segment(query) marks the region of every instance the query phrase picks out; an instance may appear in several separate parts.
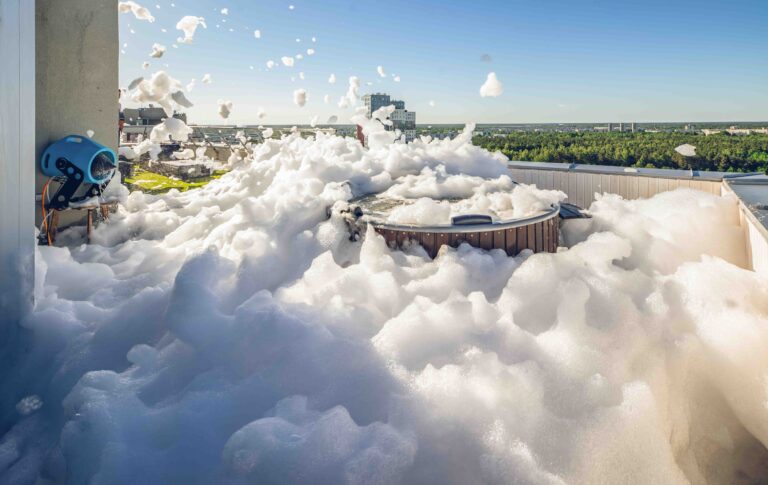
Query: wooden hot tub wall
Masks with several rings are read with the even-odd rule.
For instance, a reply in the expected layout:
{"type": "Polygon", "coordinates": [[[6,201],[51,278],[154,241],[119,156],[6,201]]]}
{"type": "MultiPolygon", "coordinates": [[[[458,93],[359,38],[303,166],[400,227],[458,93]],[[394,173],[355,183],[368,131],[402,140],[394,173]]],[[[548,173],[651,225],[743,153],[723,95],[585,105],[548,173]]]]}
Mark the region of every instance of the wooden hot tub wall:
{"type": "Polygon", "coordinates": [[[503,249],[510,256],[515,256],[525,249],[529,249],[535,252],[548,252],[552,253],[557,252],[559,232],[559,206],[553,206],[548,212],[533,217],[496,223],[465,225],[439,226],[416,226],[387,224],[370,221],[376,231],[384,237],[390,247],[401,248],[406,241],[418,241],[433,259],[442,245],[448,245],[454,248],[465,242],[472,246],[488,250],[493,249],[503,249]]]}

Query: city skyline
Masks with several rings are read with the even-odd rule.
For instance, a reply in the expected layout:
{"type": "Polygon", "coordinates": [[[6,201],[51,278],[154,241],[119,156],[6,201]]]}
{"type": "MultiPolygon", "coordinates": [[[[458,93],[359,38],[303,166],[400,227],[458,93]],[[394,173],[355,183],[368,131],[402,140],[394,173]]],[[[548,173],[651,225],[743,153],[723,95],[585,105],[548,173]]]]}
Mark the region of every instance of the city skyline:
{"type": "Polygon", "coordinates": [[[120,16],[121,46],[120,74],[121,86],[161,69],[186,85],[194,78],[195,88],[187,95],[196,105],[186,110],[192,123],[241,124],[307,124],[316,116],[322,123],[333,115],[346,124],[355,111],[337,107],[338,99],[346,93],[350,75],[361,78],[359,95],[384,91],[419,113],[419,124],[502,123],[648,122],[761,121],[768,117],[768,97],[763,86],[768,79],[768,64],[761,56],[768,42],[760,33],[768,24],[768,13],[757,2],[745,1],[725,8],[714,2],[646,3],[642,5],[622,5],[599,2],[534,6],[521,3],[489,1],[462,5],[427,2],[409,6],[397,0],[384,10],[370,3],[355,4],[334,0],[316,6],[306,1],[253,3],[242,1],[179,0],[145,5],[156,19],[152,24],[125,13],[120,16]],[[185,15],[204,16],[208,29],[198,28],[191,44],[177,43],[176,23],[185,15]],[[505,89],[499,97],[480,97],[479,90],[489,72],[495,72],[505,89]],[[230,119],[217,117],[219,99],[234,102],[230,119]],[[304,108],[293,104],[293,90],[304,89],[309,93],[304,108]],[[155,42],[166,46],[162,59],[148,57],[155,42]],[[280,58],[304,55],[291,67],[284,66],[280,58]],[[204,74],[211,74],[212,84],[201,83],[204,74]],[[270,59],[277,64],[270,70],[265,65],[270,59]],[[141,66],[146,60],[152,65],[145,71],[141,66]],[[267,114],[258,119],[259,107],[267,114]],[[336,84],[327,82],[334,73],[336,84]]]}

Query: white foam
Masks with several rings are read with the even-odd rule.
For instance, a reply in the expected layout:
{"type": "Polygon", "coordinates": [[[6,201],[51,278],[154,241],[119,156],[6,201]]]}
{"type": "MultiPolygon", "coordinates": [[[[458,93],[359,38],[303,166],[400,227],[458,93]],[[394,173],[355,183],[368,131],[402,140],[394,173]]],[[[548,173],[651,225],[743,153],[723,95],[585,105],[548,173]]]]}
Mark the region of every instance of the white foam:
{"type": "Polygon", "coordinates": [[[298,89],[294,91],[293,96],[294,104],[302,108],[306,104],[308,97],[307,91],[304,89],[298,89]]]}
{"type": "Polygon", "coordinates": [[[229,118],[234,104],[230,101],[220,100],[218,102],[218,113],[221,118],[225,119],[229,118]]]}
{"type": "Polygon", "coordinates": [[[172,116],[174,112],[173,107],[174,101],[173,94],[181,90],[181,83],[163,71],[158,71],[148,80],[140,78],[130,84],[136,88],[128,87],[134,91],[131,96],[133,101],[139,103],[156,103],[163,107],[168,116],[172,116]]]}
{"type": "Polygon", "coordinates": [[[133,1],[122,1],[118,3],[118,9],[119,13],[132,13],[136,19],[141,20],[147,21],[151,23],[155,21],[155,19],[147,8],[140,5],[133,1]]]}
{"type": "Polygon", "coordinates": [[[686,157],[696,157],[696,147],[692,145],[688,144],[684,144],[675,148],[676,152],[686,157]]]}
{"type": "Polygon", "coordinates": [[[150,134],[150,141],[157,143],[167,141],[170,139],[177,141],[187,141],[189,136],[193,130],[186,125],[181,119],[170,117],[154,127],[150,134]]]}
{"type": "MultiPolygon", "coordinates": [[[[671,191],[640,202],[602,196],[590,208],[592,219],[565,222],[559,253],[507,257],[503,251],[444,247],[433,262],[417,244],[395,252],[370,228],[357,240],[350,233],[349,199],[395,187],[411,193],[505,194],[506,158],[472,146],[470,125],[456,140],[379,141],[366,149],[357,140],[318,133],[304,139],[298,130],[250,147],[229,173],[198,190],[157,195],[121,192],[119,209],[93,231],[93,244],[37,248],[35,310],[19,327],[6,325],[0,399],[5,418],[0,447],[0,483],[106,483],[724,483],[765,481],[768,443],[765,374],[768,364],[768,279],[744,269],[744,238],[735,201],[692,190],[671,191]],[[26,417],[14,408],[27,396],[37,396],[45,405],[26,417]],[[495,192],[472,177],[495,180],[495,192]]],[[[59,244],[77,240],[73,229],[59,234],[59,244]]]]}
{"type": "Polygon", "coordinates": [[[503,94],[503,85],[499,80],[495,72],[490,72],[488,75],[486,80],[479,90],[481,97],[497,97],[503,94]]]}
{"type": "Polygon", "coordinates": [[[176,24],[176,29],[182,31],[185,37],[180,37],[176,40],[180,43],[184,43],[189,44],[193,42],[195,33],[198,27],[201,26],[207,28],[204,18],[193,16],[185,16],[176,24]]]}
{"type": "Polygon", "coordinates": [[[152,52],[150,53],[150,57],[157,58],[161,58],[164,54],[166,51],[166,47],[160,44],[156,43],[154,43],[152,48],[152,52]]]}

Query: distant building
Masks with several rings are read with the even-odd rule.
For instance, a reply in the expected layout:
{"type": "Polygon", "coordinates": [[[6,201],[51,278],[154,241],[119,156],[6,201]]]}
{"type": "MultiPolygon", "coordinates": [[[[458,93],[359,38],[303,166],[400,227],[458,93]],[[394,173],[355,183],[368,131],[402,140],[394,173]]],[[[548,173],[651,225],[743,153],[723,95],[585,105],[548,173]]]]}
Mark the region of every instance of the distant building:
{"type": "Polygon", "coordinates": [[[416,136],[416,113],[405,108],[405,102],[400,100],[394,100],[387,94],[379,93],[363,95],[363,101],[366,107],[368,117],[371,118],[374,112],[383,107],[394,106],[394,110],[391,114],[388,119],[392,122],[392,126],[386,126],[386,130],[398,130],[404,135],[407,142],[413,141],[416,136]]]}
{"type": "Polygon", "coordinates": [[[168,161],[161,161],[153,167],[153,171],[171,177],[176,177],[184,181],[204,177],[208,177],[212,175],[212,169],[207,164],[194,160],[170,160],[168,161]]]}
{"type": "Polygon", "coordinates": [[[768,134],[768,128],[760,128],[754,129],[740,128],[736,126],[732,126],[725,131],[730,135],[737,136],[743,136],[753,134],[768,134]]]}
{"type": "Polygon", "coordinates": [[[636,132],[636,124],[637,123],[633,122],[631,124],[631,132],[634,133],[636,132]]]}
{"type": "Polygon", "coordinates": [[[622,121],[620,124],[619,122],[619,132],[623,132],[624,130],[624,125],[622,121]]]}
{"type": "Polygon", "coordinates": [[[414,112],[403,109],[395,109],[389,117],[393,124],[393,129],[399,130],[406,135],[406,141],[412,141],[415,139],[415,135],[416,113],[414,112]]]}
{"type": "Polygon", "coordinates": [[[614,124],[610,123],[609,122],[607,130],[608,132],[612,132],[613,130],[613,125],[614,124]]]}
{"type": "MultiPolygon", "coordinates": [[[[147,108],[127,108],[123,110],[124,119],[126,124],[123,129],[124,142],[136,142],[140,139],[147,139],[153,128],[168,117],[164,109],[150,104],[147,108]]],[[[182,113],[174,113],[173,117],[178,119],[186,123],[187,119],[186,114],[182,113]]]]}
{"type": "MultiPolygon", "coordinates": [[[[147,126],[153,126],[161,123],[164,119],[169,118],[163,107],[156,107],[151,104],[146,108],[126,108],[124,111],[126,125],[147,126]]],[[[174,113],[173,117],[181,120],[186,123],[187,119],[186,114],[182,113],[174,113]]]]}

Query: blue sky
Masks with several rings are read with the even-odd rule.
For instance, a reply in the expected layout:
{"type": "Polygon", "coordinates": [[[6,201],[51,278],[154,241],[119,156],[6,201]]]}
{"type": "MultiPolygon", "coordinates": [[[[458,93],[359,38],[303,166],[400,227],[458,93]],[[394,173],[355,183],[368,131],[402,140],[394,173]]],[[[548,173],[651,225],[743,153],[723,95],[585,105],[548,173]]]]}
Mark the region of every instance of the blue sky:
{"type": "Polygon", "coordinates": [[[406,101],[407,108],[417,112],[417,123],[555,122],[768,120],[768,1],[626,1],[404,0],[174,0],[137,0],[155,15],[155,23],[136,20],[130,13],[120,15],[121,44],[126,43],[120,62],[121,85],[162,68],[186,85],[192,77],[198,84],[188,96],[196,105],[188,111],[191,123],[224,123],[217,115],[217,99],[231,100],[235,105],[229,123],[306,124],[315,115],[323,122],[333,114],[345,123],[353,113],[335,106],[353,74],[362,78],[362,92],[386,92],[406,101]],[[180,33],[174,26],[184,14],[205,17],[208,29],[198,29],[193,43],[172,47],[180,33]],[[504,85],[504,94],[496,98],[481,98],[478,90],[492,70],[504,85]],[[303,109],[293,104],[293,90],[304,87],[310,98],[303,109]],[[151,59],[148,55],[155,41],[169,48],[162,59],[151,59]],[[306,55],[293,69],[281,66],[281,56],[306,55]],[[199,80],[209,72],[214,83],[204,86],[199,80]],[[259,106],[268,113],[262,121],[255,118],[259,106]],[[270,58],[279,64],[270,72],[265,65],[270,58]],[[377,75],[377,65],[383,65],[388,78],[377,75]],[[332,72],[339,78],[334,86],[326,81],[332,72]],[[253,30],[260,29],[263,38],[255,40],[253,30]],[[306,56],[307,47],[317,50],[315,56],[306,56]],[[152,64],[146,72],[141,69],[144,60],[152,64]],[[331,105],[322,101],[325,94],[331,94],[331,105]],[[490,63],[480,60],[485,53],[491,57],[490,63]],[[402,82],[395,83],[391,74],[399,75],[402,82]],[[219,11],[228,7],[228,17],[219,11]]]}

